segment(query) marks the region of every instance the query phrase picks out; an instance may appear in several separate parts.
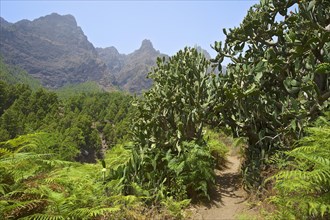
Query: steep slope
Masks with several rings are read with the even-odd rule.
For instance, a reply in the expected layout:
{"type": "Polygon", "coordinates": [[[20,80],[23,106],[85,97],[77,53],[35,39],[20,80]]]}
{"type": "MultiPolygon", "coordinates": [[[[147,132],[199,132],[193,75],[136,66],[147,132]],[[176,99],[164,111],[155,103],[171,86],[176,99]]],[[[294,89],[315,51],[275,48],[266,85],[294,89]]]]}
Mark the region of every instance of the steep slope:
{"type": "Polygon", "coordinates": [[[32,90],[36,90],[42,87],[41,83],[36,79],[34,78],[25,71],[18,67],[12,66],[10,66],[4,63],[2,58],[0,56],[0,84],[2,80],[6,83],[11,84],[24,84],[29,85],[29,86],[32,90]]]}
{"type": "Polygon", "coordinates": [[[152,80],[146,78],[148,72],[150,72],[152,67],[157,65],[156,64],[157,57],[162,56],[167,56],[154,49],[154,48],[150,40],[143,40],[140,48],[131,53],[127,55],[121,54],[114,47],[104,48],[96,48],[99,54],[101,59],[106,63],[108,67],[115,76],[116,77],[116,81],[119,87],[132,93],[139,93],[150,88],[152,84],[152,80]]]}
{"type": "Polygon", "coordinates": [[[13,24],[6,21],[2,18],[0,19],[1,25],[0,52],[7,63],[19,66],[24,69],[30,74],[41,81],[44,86],[50,88],[57,88],[66,84],[86,82],[87,81],[96,81],[105,86],[111,85],[112,78],[108,69],[104,62],[99,58],[94,46],[90,43],[77,23],[74,17],[70,15],[62,16],[55,13],[31,21],[27,20],[23,20],[13,24]]]}

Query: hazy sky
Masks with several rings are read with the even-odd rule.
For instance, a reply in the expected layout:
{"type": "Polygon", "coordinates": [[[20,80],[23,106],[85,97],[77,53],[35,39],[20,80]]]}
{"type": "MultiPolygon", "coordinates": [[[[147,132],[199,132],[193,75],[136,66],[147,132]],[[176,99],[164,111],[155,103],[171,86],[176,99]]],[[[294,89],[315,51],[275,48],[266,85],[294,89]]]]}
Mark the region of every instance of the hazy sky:
{"type": "Polygon", "coordinates": [[[259,2],[254,0],[238,0],[188,1],[76,1],[67,1],[61,0],[57,1],[37,0],[33,1],[23,0],[19,1],[11,0],[0,0],[1,12],[0,16],[10,22],[16,22],[23,19],[32,20],[45,15],[55,12],[62,15],[69,14],[73,15],[89,40],[96,47],[103,47],[114,46],[118,49],[120,53],[130,53],[139,48],[143,39],[147,39],[151,40],[155,49],[160,50],[160,52],[172,55],[186,46],[193,46],[198,45],[209,51],[212,56],[216,54],[209,46],[215,42],[224,39],[222,29],[238,26],[251,6],[259,2]]]}

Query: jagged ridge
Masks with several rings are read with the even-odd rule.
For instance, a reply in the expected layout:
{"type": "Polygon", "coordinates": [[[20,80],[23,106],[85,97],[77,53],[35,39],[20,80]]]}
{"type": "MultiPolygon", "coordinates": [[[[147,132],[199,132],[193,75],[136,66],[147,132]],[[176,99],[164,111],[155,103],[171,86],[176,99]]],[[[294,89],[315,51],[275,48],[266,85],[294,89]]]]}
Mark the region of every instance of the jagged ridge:
{"type": "Polygon", "coordinates": [[[1,19],[1,31],[0,52],[7,63],[19,66],[41,81],[44,86],[50,88],[57,88],[66,84],[79,83],[89,81],[96,81],[106,86],[111,86],[113,79],[105,63],[100,59],[94,47],[88,40],[72,15],[68,15],[62,16],[55,13],[31,21],[27,20],[23,20],[13,24],[1,19]]]}

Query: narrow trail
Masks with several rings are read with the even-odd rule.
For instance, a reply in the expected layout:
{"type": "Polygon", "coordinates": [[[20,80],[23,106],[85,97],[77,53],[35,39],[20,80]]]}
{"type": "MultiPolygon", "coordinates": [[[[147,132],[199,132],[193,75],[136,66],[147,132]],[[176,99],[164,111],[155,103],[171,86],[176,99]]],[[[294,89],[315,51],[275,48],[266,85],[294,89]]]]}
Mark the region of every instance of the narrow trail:
{"type": "Polygon", "coordinates": [[[227,158],[228,162],[225,169],[221,171],[216,169],[216,188],[214,192],[211,197],[211,203],[207,205],[198,205],[195,209],[195,213],[192,217],[192,219],[197,220],[232,220],[236,219],[237,215],[248,210],[248,207],[245,202],[246,198],[245,190],[241,189],[239,169],[240,167],[240,161],[238,157],[229,155],[227,158]]]}

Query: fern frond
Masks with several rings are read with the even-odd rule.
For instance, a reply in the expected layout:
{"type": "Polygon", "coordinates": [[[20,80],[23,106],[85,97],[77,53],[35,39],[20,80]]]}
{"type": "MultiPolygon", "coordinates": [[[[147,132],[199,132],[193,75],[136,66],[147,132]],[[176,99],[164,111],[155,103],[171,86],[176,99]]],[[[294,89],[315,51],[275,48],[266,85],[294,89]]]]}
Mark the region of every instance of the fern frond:
{"type": "Polygon", "coordinates": [[[135,205],[140,204],[141,197],[139,197],[132,195],[114,195],[116,196],[111,196],[109,199],[109,200],[114,202],[112,203],[116,206],[120,207],[120,205],[124,205],[130,207],[135,205]]]}
{"type": "Polygon", "coordinates": [[[285,217],[290,216],[307,218],[309,216],[314,218],[327,216],[330,212],[330,153],[330,128],[325,126],[321,128],[318,127],[308,128],[309,135],[301,139],[297,144],[298,147],[285,153],[294,160],[289,163],[289,170],[282,170],[269,179],[273,179],[276,181],[275,186],[279,194],[271,198],[270,201],[274,202],[280,209],[279,216],[285,217]]]}
{"type": "Polygon", "coordinates": [[[312,215],[316,216],[320,214],[323,217],[325,214],[330,212],[330,205],[325,203],[323,202],[325,201],[319,201],[315,200],[308,203],[309,208],[308,209],[309,215],[314,216],[312,215]]]}
{"type": "Polygon", "coordinates": [[[120,195],[122,192],[125,186],[123,183],[124,182],[124,178],[120,178],[122,179],[117,179],[111,180],[107,182],[106,183],[106,188],[111,189],[111,192],[108,193],[112,196],[115,195],[120,195]]]}
{"type": "Polygon", "coordinates": [[[5,148],[0,148],[0,158],[6,156],[12,155],[14,153],[10,150],[5,148]]]}
{"type": "Polygon", "coordinates": [[[126,149],[122,146],[124,145],[116,145],[116,146],[111,149],[111,150],[107,152],[105,160],[106,166],[113,170],[117,170],[118,168],[119,167],[124,165],[128,163],[132,156],[131,155],[131,150],[126,149]]]}
{"type": "Polygon", "coordinates": [[[38,199],[36,200],[20,201],[10,205],[6,206],[3,210],[5,214],[6,218],[13,218],[15,219],[26,216],[28,212],[29,213],[32,213],[31,214],[42,211],[47,205],[47,200],[45,200],[41,199],[41,200],[38,199]]]}
{"type": "Polygon", "coordinates": [[[63,215],[47,214],[41,214],[37,213],[39,214],[35,214],[25,217],[19,219],[24,220],[64,220],[67,219],[62,216],[63,215]]]}
{"type": "Polygon", "coordinates": [[[8,148],[12,151],[18,153],[16,152],[20,152],[28,148],[33,149],[39,147],[37,146],[42,146],[43,142],[43,138],[44,139],[50,134],[48,134],[44,132],[37,132],[39,133],[29,134],[23,135],[13,139],[3,142],[0,143],[1,144],[5,146],[9,146],[8,148]]]}
{"type": "Polygon", "coordinates": [[[69,215],[74,219],[88,219],[98,217],[104,217],[110,214],[118,212],[121,210],[119,206],[115,207],[95,207],[91,208],[89,207],[83,208],[79,208],[71,212],[70,213],[69,215]]]}
{"type": "Polygon", "coordinates": [[[41,155],[37,155],[33,153],[17,153],[12,157],[3,157],[0,161],[0,167],[4,167],[6,170],[10,171],[16,182],[20,179],[25,179],[35,175],[40,168],[41,166],[37,164],[38,159],[42,156],[41,155]]]}
{"type": "Polygon", "coordinates": [[[63,167],[67,167],[72,165],[73,163],[74,162],[59,160],[54,159],[46,160],[42,159],[41,161],[40,159],[40,162],[48,165],[52,167],[59,167],[57,166],[63,167]]]}
{"type": "Polygon", "coordinates": [[[9,185],[4,183],[0,183],[0,196],[2,194],[3,195],[7,194],[5,193],[9,191],[10,187],[9,185]]]}

